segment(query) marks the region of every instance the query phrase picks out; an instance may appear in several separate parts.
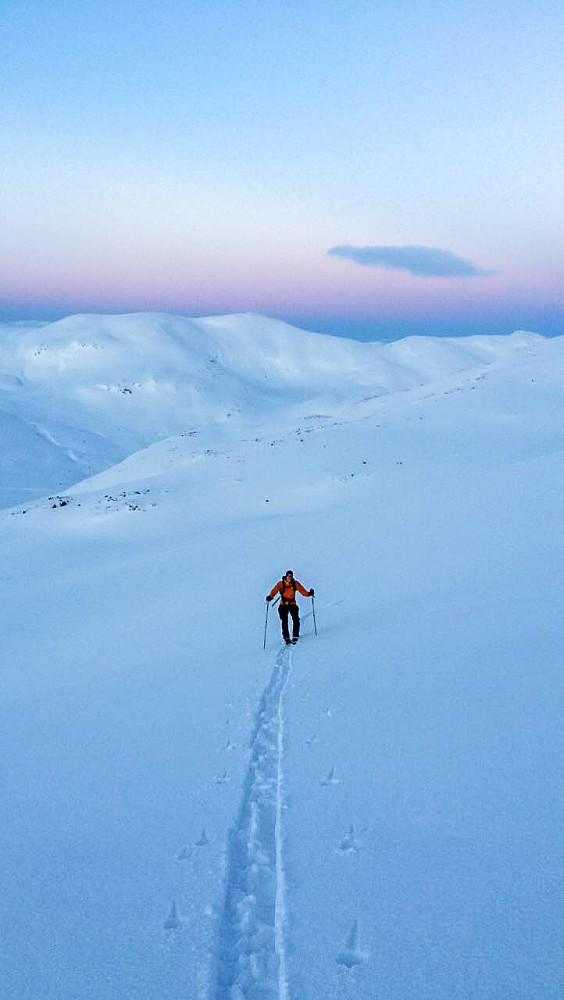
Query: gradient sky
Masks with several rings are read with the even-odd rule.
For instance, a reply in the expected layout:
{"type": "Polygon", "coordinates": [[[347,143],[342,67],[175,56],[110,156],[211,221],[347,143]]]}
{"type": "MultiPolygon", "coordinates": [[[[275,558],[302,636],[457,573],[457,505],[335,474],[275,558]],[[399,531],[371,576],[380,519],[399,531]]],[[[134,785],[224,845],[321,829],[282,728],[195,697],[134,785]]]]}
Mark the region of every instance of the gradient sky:
{"type": "Polygon", "coordinates": [[[1,0],[2,47],[0,78],[2,125],[0,319],[57,317],[74,312],[157,310],[193,314],[255,310],[326,331],[376,339],[412,333],[452,334],[502,332],[523,328],[551,334],[564,333],[564,7],[561,0],[452,0],[267,0],[33,0],[1,0]],[[455,256],[468,273],[426,276],[405,269],[415,247],[439,262],[455,256]]]}

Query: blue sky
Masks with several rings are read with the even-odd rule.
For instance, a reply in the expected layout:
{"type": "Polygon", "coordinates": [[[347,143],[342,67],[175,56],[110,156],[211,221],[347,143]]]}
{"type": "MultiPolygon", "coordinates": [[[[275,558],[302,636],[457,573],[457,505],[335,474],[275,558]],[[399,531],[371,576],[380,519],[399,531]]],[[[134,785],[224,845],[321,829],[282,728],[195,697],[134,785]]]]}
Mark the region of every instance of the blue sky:
{"type": "Polygon", "coordinates": [[[0,318],[47,317],[78,311],[163,310],[194,314],[255,310],[325,330],[364,337],[419,333],[509,332],[517,327],[564,334],[564,297],[562,289],[564,205],[561,171],[564,160],[564,8],[556,2],[358,2],[181,2],[37,0],[32,4],[5,2],[2,7],[4,45],[1,94],[3,160],[0,318]],[[428,261],[462,260],[458,272],[423,274],[405,267],[410,248],[422,249],[428,261]],[[344,246],[355,253],[329,253],[344,246]]]}

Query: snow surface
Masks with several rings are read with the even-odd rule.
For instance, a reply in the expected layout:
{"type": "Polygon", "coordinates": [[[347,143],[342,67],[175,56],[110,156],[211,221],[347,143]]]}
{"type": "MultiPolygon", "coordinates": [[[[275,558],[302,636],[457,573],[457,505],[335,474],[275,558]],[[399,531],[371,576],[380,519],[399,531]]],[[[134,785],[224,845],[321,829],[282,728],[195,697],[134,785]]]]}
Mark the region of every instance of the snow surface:
{"type": "Polygon", "coordinates": [[[73,317],[56,324],[3,329],[0,349],[3,635],[0,765],[3,783],[0,922],[1,1000],[374,1000],[561,1000],[564,909],[561,705],[563,693],[561,621],[564,587],[561,500],[564,484],[564,341],[530,334],[453,339],[411,338],[384,346],[322,337],[253,315],[197,320],[138,314],[124,317],[73,317]],[[318,636],[314,637],[311,600],[301,598],[302,634],[298,647],[281,647],[277,611],[270,609],[267,648],[263,651],[265,595],[288,565],[315,594],[318,636]]]}

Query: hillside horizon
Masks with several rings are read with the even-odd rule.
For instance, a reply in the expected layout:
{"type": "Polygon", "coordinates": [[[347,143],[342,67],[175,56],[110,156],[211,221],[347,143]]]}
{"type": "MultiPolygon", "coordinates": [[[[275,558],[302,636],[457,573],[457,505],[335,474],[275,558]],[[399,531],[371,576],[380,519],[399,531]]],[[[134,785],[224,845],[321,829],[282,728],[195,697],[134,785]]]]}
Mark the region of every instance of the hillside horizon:
{"type": "Polygon", "coordinates": [[[521,331],[505,336],[450,338],[411,337],[388,343],[357,341],[304,331],[283,322],[252,313],[193,319],[161,313],[135,313],[115,315],[87,314],[67,317],[54,323],[6,326],[0,339],[0,435],[4,443],[0,465],[0,502],[4,506],[54,490],[63,490],[78,481],[173,433],[206,433],[208,446],[236,435],[238,424],[251,421],[258,431],[288,409],[298,421],[302,406],[333,413],[348,400],[409,389],[455,372],[491,364],[533,348],[555,351],[559,339],[521,331]]]}

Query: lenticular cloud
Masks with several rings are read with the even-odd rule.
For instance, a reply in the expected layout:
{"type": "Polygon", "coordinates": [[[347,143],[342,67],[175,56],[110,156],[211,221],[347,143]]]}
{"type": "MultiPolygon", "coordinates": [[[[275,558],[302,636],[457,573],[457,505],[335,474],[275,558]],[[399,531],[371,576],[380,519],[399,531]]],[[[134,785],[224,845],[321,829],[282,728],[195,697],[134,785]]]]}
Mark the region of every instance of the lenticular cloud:
{"type": "Polygon", "coordinates": [[[394,247],[386,246],[356,247],[344,245],[330,248],[327,255],[342,257],[362,266],[380,267],[407,271],[412,274],[424,277],[480,277],[487,276],[493,272],[478,268],[470,262],[448,251],[437,248],[413,245],[394,247]]]}

